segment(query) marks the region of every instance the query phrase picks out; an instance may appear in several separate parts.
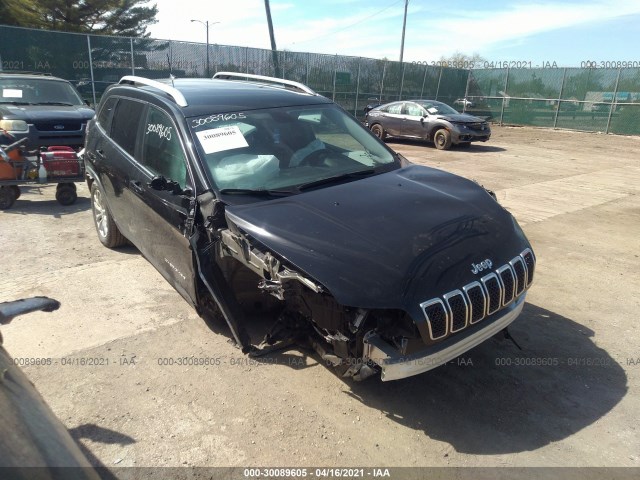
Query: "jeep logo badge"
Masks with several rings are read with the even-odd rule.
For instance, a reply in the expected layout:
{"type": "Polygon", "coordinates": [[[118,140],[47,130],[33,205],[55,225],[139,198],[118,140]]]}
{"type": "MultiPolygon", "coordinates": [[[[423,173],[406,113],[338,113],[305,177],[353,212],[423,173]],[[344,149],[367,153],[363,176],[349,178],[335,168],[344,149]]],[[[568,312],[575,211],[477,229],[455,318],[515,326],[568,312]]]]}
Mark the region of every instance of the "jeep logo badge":
{"type": "Polygon", "coordinates": [[[65,128],[64,125],[54,125],[53,129],[54,128],[56,130],[63,130],[65,128]]]}
{"type": "Polygon", "coordinates": [[[477,263],[472,263],[472,268],[471,270],[473,274],[476,274],[484,270],[490,269],[491,268],[493,264],[491,260],[490,259],[486,259],[481,262],[476,264],[477,263]]]}

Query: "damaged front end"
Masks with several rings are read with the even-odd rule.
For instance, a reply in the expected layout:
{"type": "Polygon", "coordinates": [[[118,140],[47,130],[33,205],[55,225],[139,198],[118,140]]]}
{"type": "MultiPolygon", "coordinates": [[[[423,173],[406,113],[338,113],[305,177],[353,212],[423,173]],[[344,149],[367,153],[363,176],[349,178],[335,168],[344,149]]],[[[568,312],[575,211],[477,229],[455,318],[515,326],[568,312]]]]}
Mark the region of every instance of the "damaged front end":
{"type": "Polygon", "coordinates": [[[253,356],[260,356],[294,345],[307,345],[312,347],[327,365],[333,367],[342,376],[362,380],[379,372],[383,381],[403,378],[424,372],[448,362],[504,329],[517,318],[523,308],[526,292],[533,279],[535,260],[532,251],[528,248],[508,262],[492,270],[487,268],[480,279],[420,304],[421,318],[416,318],[402,309],[369,308],[341,305],[325,286],[294,267],[238,225],[243,222],[232,215],[227,215],[223,228],[216,228],[209,221],[207,254],[212,263],[221,273],[206,282],[214,287],[210,293],[220,297],[219,306],[243,352],[253,356]],[[267,311],[274,321],[261,342],[253,345],[245,330],[245,307],[261,301],[259,297],[271,297],[271,306],[267,311]],[[240,297],[251,292],[255,295],[248,301],[240,297]],[[239,287],[234,280],[240,277],[246,279],[239,287]]]}

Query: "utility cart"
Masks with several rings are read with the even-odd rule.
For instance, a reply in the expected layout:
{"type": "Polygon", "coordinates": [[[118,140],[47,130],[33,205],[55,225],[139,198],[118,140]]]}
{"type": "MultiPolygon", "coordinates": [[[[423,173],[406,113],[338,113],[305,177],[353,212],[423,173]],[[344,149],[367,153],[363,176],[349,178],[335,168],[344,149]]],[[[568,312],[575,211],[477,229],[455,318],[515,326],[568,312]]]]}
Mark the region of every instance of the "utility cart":
{"type": "Polygon", "coordinates": [[[0,210],[8,210],[21,195],[20,186],[56,184],[56,200],[63,205],[72,205],[77,199],[76,187],[75,183],[84,181],[84,167],[82,159],[73,148],[65,146],[52,146],[27,152],[23,147],[26,139],[14,141],[14,137],[6,131],[0,130],[0,210]]]}

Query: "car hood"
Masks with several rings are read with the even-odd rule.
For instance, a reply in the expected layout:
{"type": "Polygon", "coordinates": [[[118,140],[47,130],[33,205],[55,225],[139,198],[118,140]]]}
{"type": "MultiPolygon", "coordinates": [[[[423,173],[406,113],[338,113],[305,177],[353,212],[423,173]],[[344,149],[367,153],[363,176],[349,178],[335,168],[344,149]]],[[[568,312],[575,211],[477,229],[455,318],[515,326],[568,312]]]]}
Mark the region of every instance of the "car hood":
{"type": "Polygon", "coordinates": [[[489,258],[495,266],[502,265],[530,246],[523,233],[511,215],[504,209],[481,187],[475,183],[454,175],[426,167],[414,165],[390,172],[343,184],[269,201],[226,207],[227,220],[249,236],[251,242],[258,242],[322,285],[343,305],[367,308],[398,308],[417,315],[420,302],[479,279],[472,273],[472,265],[489,258]]]}
{"type": "Polygon", "coordinates": [[[480,122],[486,122],[481,118],[467,114],[452,114],[450,115],[437,115],[437,118],[453,122],[473,123],[480,122]]]}
{"type": "Polygon", "coordinates": [[[28,123],[32,123],[40,121],[58,121],[71,120],[86,121],[92,118],[95,112],[91,108],[80,106],[24,105],[8,105],[4,104],[0,106],[0,114],[3,118],[8,119],[24,120],[28,123]]]}

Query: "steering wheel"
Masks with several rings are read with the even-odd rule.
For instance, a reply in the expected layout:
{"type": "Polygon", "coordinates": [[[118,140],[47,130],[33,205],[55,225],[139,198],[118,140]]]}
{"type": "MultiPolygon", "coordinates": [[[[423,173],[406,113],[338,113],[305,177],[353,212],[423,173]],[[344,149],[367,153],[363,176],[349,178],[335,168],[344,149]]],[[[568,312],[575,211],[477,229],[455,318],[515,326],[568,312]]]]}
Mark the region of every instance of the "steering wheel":
{"type": "Polygon", "coordinates": [[[315,167],[328,166],[323,164],[328,157],[329,151],[325,148],[321,148],[323,149],[315,150],[312,152],[299,162],[298,166],[311,166],[315,167]]]}

